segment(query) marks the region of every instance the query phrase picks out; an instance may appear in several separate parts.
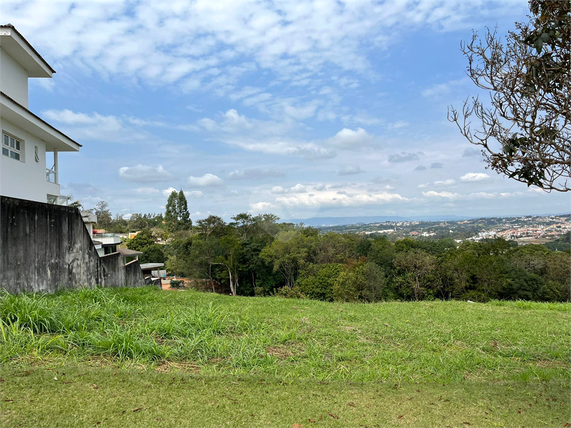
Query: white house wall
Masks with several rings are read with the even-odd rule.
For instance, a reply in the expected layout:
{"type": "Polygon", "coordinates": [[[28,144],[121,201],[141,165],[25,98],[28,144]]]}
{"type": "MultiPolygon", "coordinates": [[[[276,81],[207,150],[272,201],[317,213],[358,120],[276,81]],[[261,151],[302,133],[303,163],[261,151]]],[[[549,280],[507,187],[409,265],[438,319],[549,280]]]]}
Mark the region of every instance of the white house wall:
{"type": "MultiPolygon", "coordinates": [[[[4,119],[0,119],[0,126],[3,132],[14,135],[22,140],[24,145],[22,160],[19,161],[0,154],[0,194],[11,197],[30,200],[40,202],[47,202],[47,194],[58,196],[60,193],[60,185],[51,183],[46,180],[46,147],[44,142],[21,128],[4,119]],[[35,147],[38,146],[38,162],[36,162],[35,155],[35,147]]],[[[53,167],[50,164],[48,168],[53,167]]]]}
{"type": "Polygon", "coordinates": [[[20,104],[28,108],[28,73],[6,52],[0,48],[0,67],[1,71],[0,76],[0,90],[20,104]]]}

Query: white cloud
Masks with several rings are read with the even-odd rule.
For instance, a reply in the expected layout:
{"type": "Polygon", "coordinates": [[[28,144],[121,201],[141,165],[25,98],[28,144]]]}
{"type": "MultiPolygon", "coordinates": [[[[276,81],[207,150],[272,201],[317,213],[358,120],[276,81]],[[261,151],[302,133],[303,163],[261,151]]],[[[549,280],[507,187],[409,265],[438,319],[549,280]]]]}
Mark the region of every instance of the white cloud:
{"type": "Polygon", "coordinates": [[[479,192],[473,192],[475,193],[470,193],[467,198],[474,199],[492,199],[500,197],[499,193],[479,192]]]}
{"type": "Polygon", "coordinates": [[[188,180],[188,184],[192,186],[203,187],[212,187],[219,186],[223,185],[223,181],[217,176],[213,174],[208,173],[200,177],[189,176],[188,180]]]}
{"type": "Polygon", "coordinates": [[[359,165],[345,165],[338,173],[339,176],[354,175],[360,174],[364,172],[360,167],[359,165]]]}
{"type": "Polygon", "coordinates": [[[450,94],[455,88],[460,86],[467,82],[467,78],[461,78],[463,79],[452,80],[448,82],[444,83],[436,84],[422,91],[421,94],[424,97],[441,97],[450,94]]]}
{"type": "Polygon", "coordinates": [[[139,164],[134,167],[121,167],[119,170],[119,176],[123,179],[127,181],[144,183],[169,181],[173,178],[172,174],[166,170],[160,164],[158,167],[148,166],[139,164]]]}
{"type": "Polygon", "coordinates": [[[307,187],[299,183],[294,186],[289,188],[285,188],[281,186],[275,186],[272,188],[270,193],[275,194],[282,194],[299,193],[303,193],[307,192],[307,187]]]}
{"type": "Polygon", "coordinates": [[[63,110],[47,110],[42,113],[46,119],[55,121],[61,123],[75,125],[79,124],[83,125],[100,123],[109,119],[114,120],[118,120],[112,116],[103,116],[96,113],[90,115],[83,113],[77,113],[67,109],[63,110]]]}
{"type": "Polygon", "coordinates": [[[335,151],[310,141],[299,141],[294,138],[287,138],[299,125],[287,118],[280,122],[269,120],[268,121],[250,118],[239,114],[236,109],[231,109],[221,115],[218,121],[208,118],[204,118],[198,121],[198,125],[206,131],[210,132],[213,137],[226,144],[249,151],[273,155],[285,155],[296,156],[308,159],[323,159],[336,157],[335,151]]]}
{"type": "MultiPolygon", "coordinates": [[[[479,2],[440,1],[426,0],[405,3],[395,0],[390,0],[380,5],[372,0],[345,3],[287,2],[236,0],[219,2],[187,1],[161,2],[146,0],[135,2],[110,0],[86,1],[60,0],[56,3],[32,0],[25,3],[7,1],[3,6],[3,21],[18,23],[19,30],[48,57],[62,62],[75,63],[104,75],[122,75],[135,78],[152,85],[177,83],[184,88],[203,89],[216,82],[218,88],[233,84],[235,79],[253,67],[272,71],[283,79],[299,82],[307,82],[326,69],[361,72],[371,69],[367,55],[373,46],[378,51],[398,42],[402,34],[420,28],[432,27],[442,31],[474,26],[474,16],[482,16],[479,2]]],[[[522,5],[520,0],[490,5],[488,13],[497,18],[522,5]]],[[[338,85],[354,89],[359,84],[355,78],[342,75],[338,80],[338,85]]],[[[427,96],[445,92],[453,81],[426,89],[423,93],[427,96]]]]}
{"type": "Polygon", "coordinates": [[[410,123],[406,121],[401,121],[403,120],[389,124],[388,128],[389,127],[391,129],[398,129],[405,128],[410,126],[410,123]]]}
{"type": "Polygon", "coordinates": [[[448,179],[446,180],[442,180],[436,181],[434,182],[434,186],[450,186],[455,184],[457,182],[453,179],[448,179]]]}
{"type": "Polygon", "coordinates": [[[386,192],[374,193],[363,193],[349,194],[349,192],[341,192],[333,190],[326,190],[313,194],[299,194],[288,196],[281,196],[276,198],[276,202],[287,207],[352,207],[357,206],[380,205],[389,203],[402,202],[409,200],[399,194],[386,192]]]}
{"type": "Polygon", "coordinates": [[[335,148],[347,150],[359,150],[374,143],[374,137],[366,132],[362,127],[355,130],[344,128],[333,137],[328,139],[327,143],[335,148]]]}
{"type": "Polygon", "coordinates": [[[250,179],[255,180],[264,178],[275,177],[282,177],[286,174],[281,170],[277,168],[253,168],[251,169],[239,170],[235,170],[229,173],[228,174],[228,178],[235,179],[250,179]]]}
{"type": "Polygon", "coordinates": [[[440,198],[451,199],[451,200],[460,198],[461,196],[462,195],[456,193],[445,191],[440,192],[432,191],[428,191],[426,192],[422,192],[423,196],[427,197],[428,198],[440,198]]]}
{"type": "Polygon", "coordinates": [[[61,124],[64,131],[72,138],[80,142],[84,140],[91,140],[107,142],[124,143],[131,143],[144,140],[149,140],[152,136],[148,132],[137,130],[127,125],[123,119],[112,115],[107,116],[96,113],[87,114],[74,112],[65,108],[64,110],[47,110],[42,112],[42,116],[49,121],[53,121],[61,124]]]}
{"type": "Polygon", "coordinates": [[[490,176],[484,173],[468,173],[459,178],[461,181],[466,182],[476,182],[488,180],[490,179],[490,176]]]}
{"type": "Polygon", "coordinates": [[[202,198],[203,196],[203,192],[201,191],[185,191],[184,193],[186,197],[195,198],[202,198]]]}
{"type": "Polygon", "coordinates": [[[251,211],[254,213],[262,213],[277,208],[275,207],[277,206],[272,203],[268,202],[256,202],[258,203],[254,203],[250,204],[251,211]]]}
{"type": "Polygon", "coordinates": [[[177,191],[178,192],[174,187],[170,187],[168,188],[163,190],[161,193],[166,197],[170,196],[170,193],[171,195],[173,191],[177,191]]]}

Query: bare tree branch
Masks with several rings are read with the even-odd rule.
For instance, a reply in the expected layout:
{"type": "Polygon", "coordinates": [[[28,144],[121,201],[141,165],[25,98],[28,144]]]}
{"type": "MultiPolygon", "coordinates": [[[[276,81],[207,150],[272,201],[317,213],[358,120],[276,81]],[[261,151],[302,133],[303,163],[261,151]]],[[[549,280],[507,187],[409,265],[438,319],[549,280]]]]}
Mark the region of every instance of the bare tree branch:
{"type": "Polygon", "coordinates": [[[490,168],[515,180],[550,191],[571,191],[571,0],[530,0],[532,16],[529,23],[516,23],[516,32],[509,32],[504,43],[497,35],[497,31],[488,29],[483,40],[475,32],[470,42],[461,44],[461,50],[468,59],[467,74],[478,88],[490,92],[490,102],[485,104],[477,97],[467,98],[461,112],[450,106],[447,119],[457,124],[461,134],[471,143],[482,147],[482,154],[490,168]]]}

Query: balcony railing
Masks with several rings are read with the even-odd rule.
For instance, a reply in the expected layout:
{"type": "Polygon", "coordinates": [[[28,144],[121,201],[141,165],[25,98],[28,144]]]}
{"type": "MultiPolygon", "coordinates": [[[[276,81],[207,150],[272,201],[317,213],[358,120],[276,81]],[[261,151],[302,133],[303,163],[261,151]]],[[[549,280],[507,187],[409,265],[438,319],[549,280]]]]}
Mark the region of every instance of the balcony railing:
{"type": "Polygon", "coordinates": [[[48,169],[46,169],[46,180],[51,183],[57,184],[56,181],[56,177],[55,164],[52,168],[48,169]]]}

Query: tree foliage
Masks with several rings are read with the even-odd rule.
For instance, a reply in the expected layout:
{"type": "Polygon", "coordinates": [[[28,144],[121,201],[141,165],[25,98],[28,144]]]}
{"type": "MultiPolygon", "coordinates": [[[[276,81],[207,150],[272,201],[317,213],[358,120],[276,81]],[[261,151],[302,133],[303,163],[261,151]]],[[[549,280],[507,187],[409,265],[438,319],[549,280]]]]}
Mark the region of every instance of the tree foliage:
{"type": "Polygon", "coordinates": [[[112,221],[112,215],[108,203],[104,201],[97,202],[95,209],[95,214],[97,217],[97,224],[98,228],[105,229],[109,227],[112,221]]]}
{"type": "Polygon", "coordinates": [[[166,225],[167,231],[172,233],[184,230],[191,229],[192,223],[188,209],[187,200],[182,189],[178,193],[174,189],[169,196],[167,201],[164,219],[166,225]]]}
{"type": "Polygon", "coordinates": [[[571,190],[571,98],[571,0],[530,0],[531,15],[528,23],[516,23],[516,31],[509,32],[504,43],[495,31],[488,30],[483,40],[475,33],[469,43],[462,44],[461,48],[468,61],[467,74],[477,87],[490,92],[489,107],[477,97],[466,100],[461,113],[450,107],[449,119],[457,124],[462,134],[471,143],[482,147],[482,152],[489,167],[501,174],[518,181],[550,191],[554,190],[563,192],[571,190]],[[476,127],[472,128],[472,119],[476,127]]]}
{"type": "MultiPolygon", "coordinates": [[[[194,279],[212,285],[213,292],[217,283],[232,294],[251,296],[277,295],[286,297],[309,298],[327,301],[359,301],[370,302],[382,300],[460,299],[483,302],[493,299],[525,299],[543,301],[571,301],[571,253],[569,249],[571,233],[562,234],[558,240],[549,244],[516,246],[502,239],[474,242],[466,241],[459,245],[450,238],[436,240],[404,238],[391,243],[385,236],[373,237],[354,234],[323,233],[318,229],[280,222],[273,214],[253,215],[239,212],[228,224],[220,217],[212,215],[197,221],[195,227],[170,233],[165,245],[157,244],[155,237],[162,236],[167,225],[160,214],[133,214],[128,221],[118,214],[110,223],[108,230],[126,231],[131,228],[144,226],[136,237],[126,243],[129,248],[142,251],[141,262],[164,262],[169,273],[194,279]]],[[[172,199],[178,204],[179,192],[173,192],[172,199]]],[[[104,203],[99,208],[109,210],[104,203]]]]}
{"type": "Polygon", "coordinates": [[[139,258],[140,263],[164,263],[165,258],[163,246],[155,243],[155,239],[152,233],[149,229],[144,229],[125,243],[128,249],[144,252],[139,258]]]}

